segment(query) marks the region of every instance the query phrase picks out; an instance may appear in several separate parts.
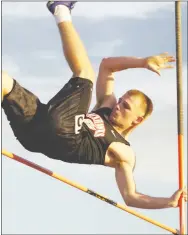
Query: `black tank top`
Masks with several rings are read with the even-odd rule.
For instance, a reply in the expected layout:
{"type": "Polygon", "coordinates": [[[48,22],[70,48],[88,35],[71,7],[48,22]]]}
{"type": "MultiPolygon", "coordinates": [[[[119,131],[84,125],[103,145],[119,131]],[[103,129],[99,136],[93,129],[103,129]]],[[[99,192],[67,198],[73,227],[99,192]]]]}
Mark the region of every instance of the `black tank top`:
{"type": "Polygon", "coordinates": [[[104,165],[105,155],[107,150],[109,146],[112,142],[120,142],[130,146],[130,143],[125,140],[113,127],[110,123],[108,119],[109,115],[110,115],[112,110],[109,108],[101,108],[99,109],[86,115],[83,125],[82,132],[82,140],[79,146],[78,147],[77,152],[79,159],[79,163],[86,164],[95,164],[104,165]]]}

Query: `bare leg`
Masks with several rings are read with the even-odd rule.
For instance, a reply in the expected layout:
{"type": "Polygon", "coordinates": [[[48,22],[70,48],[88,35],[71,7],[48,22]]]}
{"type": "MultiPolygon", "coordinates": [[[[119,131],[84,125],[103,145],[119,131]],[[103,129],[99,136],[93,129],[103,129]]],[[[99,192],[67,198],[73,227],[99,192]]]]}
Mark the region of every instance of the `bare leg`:
{"type": "Polygon", "coordinates": [[[2,93],[1,91],[2,97],[2,102],[4,97],[6,95],[11,91],[13,87],[14,81],[5,71],[2,71],[2,93]]]}
{"type": "Polygon", "coordinates": [[[58,26],[60,33],[62,41],[63,46],[64,54],[69,65],[73,73],[73,76],[77,76],[79,77],[86,78],[94,82],[95,76],[94,71],[91,64],[83,44],[72,23],[70,22],[63,22],[58,24],[58,26]]]}
{"type": "Polygon", "coordinates": [[[73,77],[79,77],[88,79],[94,82],[95,76],[94,71],[91,64],[86,51],[82,42],[72,23],[70,12],[71,5],[74,3],[70,1],[67,2],[61,1],[54,2],[56,1],[49,1],[47,5],[47,6],[51,13],[55,16],[56,22],[58,25],[59,30],[63,47],[64,54],[67,61],[73,73],[73,77]]]}

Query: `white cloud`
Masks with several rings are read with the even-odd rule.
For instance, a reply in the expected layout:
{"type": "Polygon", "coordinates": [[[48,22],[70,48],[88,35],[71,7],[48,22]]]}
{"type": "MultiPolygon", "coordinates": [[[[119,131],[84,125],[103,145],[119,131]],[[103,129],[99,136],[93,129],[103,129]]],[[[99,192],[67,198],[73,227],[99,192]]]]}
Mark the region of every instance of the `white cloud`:
{"type": "Polygon", "coordinates": [[[5,53],[2,57],[2,64],[3,70],[8,72],[9,73],[15,74],[14,75],[19,73],[20,71],[20,69],[16,62],[12,59],[12,57],[6,54],[5,53]]]}
{"type": "Polygon", "coordinates": [[[48,16],[49,14],[46,9],[45,7],[45,3],[27,2],[3,2],[2,5],[2,16],[11,16],[29,18],[41,17],[48,16]],[[14,10],[14,11],[12,10],[13,8],[14,10]]]}
{"type": "Polygon", "coordinates": [[[104,55],[113,56],[114,51],[115,53],[116,47],[121,46],[124,42],[122,40],[118,39],[117,40],[111,41],[100,42],[96,42],[94,46],[92,46],[94,47],[88,50],[88,54],[91,56],[98,56],[103,57],[104,55]]]}
{"type": "MultiPolygon", "coordinates": [[[[156,11],[160,9],[166,9],[173,10],[174,6],[174,3],[164,2],[126,2],[110,2],[106,3],[102,2],[91,3],[87,2],[79,2],[74,10],[74,16],[82,16],[91,18],[98,19],[110,16],[121,16],[139,18],[146,17],[147,13],[151,13],[156,11]]],[[[33,2],[3,2],[2,15],[7,16],[11,15],[11,16],[31,18],[41,17],[45,17],[49,16],[49,12],[47,11],[45,2],[37,2],[39,3],[33,2]],[[14,11],[11,10],[14,9],[14,11]]]]}
{"type": "Polygon", "coordinates": [[[146,17],[148,12],[154,12],[160,9],[173,9],[173,5],[172,3],[162,2],[148,2],[150,3],[138,2],[102,2],[98,3],[92,3],[92,7],[90,3],[82,3],[78,4],[77,9],[78,10],[74,13],[81,16],[85,16],[95,18],[102,18],[110,16],[121,16],[139,18],[146,17]]]}
{"type": "Polygon", "coordinates": [[[31,56],[34,56],[35,58],[48,60],[55,59],[57,57],[57,53],[56,55],[55,51],[49,50],[38,50],[33,52],[32,51],[31,56]]]}

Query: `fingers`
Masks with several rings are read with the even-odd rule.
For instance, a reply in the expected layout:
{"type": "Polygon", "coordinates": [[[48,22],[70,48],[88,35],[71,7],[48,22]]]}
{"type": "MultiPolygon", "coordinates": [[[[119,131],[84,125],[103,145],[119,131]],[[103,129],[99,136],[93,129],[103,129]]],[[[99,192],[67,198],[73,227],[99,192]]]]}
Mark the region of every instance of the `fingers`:
{"type": "Polygon", "coordinates": [[[160,72],[158,71],[154,71],[157,75],[161,76],[160,72]]]}
{"type": "Polygon", "coordinates": [[[174,56],[169,55],[169,53],[168,52],[164,52],[164,53],[159,54],[159,56],[164,57],[173,57],[174,59],[174,56]]]}
{"type": "Polygon", "coordinates": [[[183,198],[186,203],[187,201],[187,196],[185,195],[184,194],[183,198]]]}
{"type": "Polygon", "coordinates": [[[164,65],[163,68],[166,69],[174,68],[174,65],[172,65],[166,64],[168,65],[164,65]]]}
{"type": "Polygon", "coordinates": [[[178,199],[180,198],[183,192],[183,189],[178,189],[180,190],[177,190],[175,194],[175,198],[178,199]]]}
{"type": "Polygon", "coordinates": [[[163,67],[163,69],[171,69],[175,67],[174,65],[170,64],[167,63],[175,62],[175,58],[172,56],[168,56],[170,57],[163,57],[164,62],[163,67]]]}
{"type": "Polygon", "coordinates": [[[182,195],[182,197],[186,203],[187,201],[187,190],[186,185],[183,189],[179,189],[177,194],[176,195],[176,196],[181,197],[182,195]]]}
{"type": "Polygon", "coordinates": [[[159,55],[163,58],[163,59],[165,63],[170,62],[175,62],[176,61],[175,57],[168,54],[168,52],[166,52],[159,55]]]}
{"type": "Polygon", "coordinates": [[[175,57],[171,56],[168,57],[168,62],[175,62],[176,61],[175,57]]]}
{"type": "Polygon", "coordinates": [[[174,204],[172,204],[172,207],[179,207],[181,204],[181,199],[183,199],[186,203],[187,201],[187,190],[185,187],[181,189],[179,189],[174,193],[172,197],[174,204]]]}
{"type": "Polygon", "coordinates": [[[176,62],[175,57],[171,56],[165,56],[167,57],[163,57],[164,62],[166,63],[171,62],[175,62],[175,60],[176,62]]]}
{"type": "Polygon", "coordinates": [[[158,55],[162,57],[164,56],[167,56],[168,54],[168,52],[164,52],[158,55]]]}
{"type": "Polygon", "coordinates": [[[177,233],[175,234],[179,235],[180,233],[180,232],[177,228],[176,231],[177,233]]]}
{"type": "Polygon", "coordinates": [[[183,190],[183,197],[186,202],[187,202],[187,190],[186,185],[183,190]]]}
{"type": "Polygon", "coordinates": [[[154,72],[158,75],[161,76],[160,71],[160,69],[154,68],[156,69],[150,68],[150,70],[154,72]]]}

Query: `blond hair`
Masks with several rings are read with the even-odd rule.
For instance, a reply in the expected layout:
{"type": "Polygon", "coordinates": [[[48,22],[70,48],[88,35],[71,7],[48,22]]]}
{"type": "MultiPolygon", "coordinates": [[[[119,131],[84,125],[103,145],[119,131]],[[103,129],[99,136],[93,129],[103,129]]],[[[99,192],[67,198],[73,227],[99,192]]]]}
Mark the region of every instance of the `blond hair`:
{"type": "Polygon", "coordinates": [[[136,127],[142,123],[152,114],[153,110],[153,105],[152,101],[147,95],[140,91],[135,89],[133,89],[126,92],[130,95],[133,95],[141,98],[143,102],[144,105],[145,103],[145,114],[143,116],[143,121],[140,123],[136,125],[132,126],[127,130],[123,132],[123,135],[126,135],[131,133],[136,127]]]}

